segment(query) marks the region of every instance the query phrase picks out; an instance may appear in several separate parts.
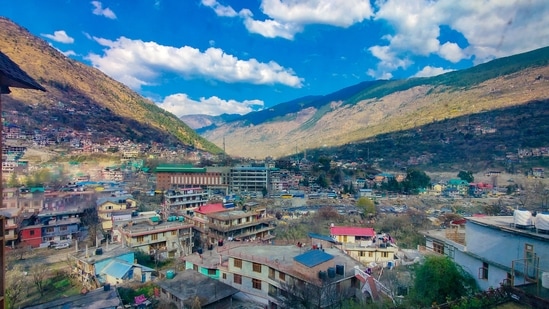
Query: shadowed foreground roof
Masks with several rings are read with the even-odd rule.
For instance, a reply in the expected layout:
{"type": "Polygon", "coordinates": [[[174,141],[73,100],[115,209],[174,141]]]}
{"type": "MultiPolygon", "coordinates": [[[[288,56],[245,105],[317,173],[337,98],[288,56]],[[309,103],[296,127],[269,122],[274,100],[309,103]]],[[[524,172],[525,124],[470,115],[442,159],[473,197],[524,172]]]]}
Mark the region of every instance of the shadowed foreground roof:
{"type": "MultiPolygon", "coordinates": [[[[46,89],[41,86],[6,55],[0,51],[0,85],[4,91],[7,87],[22,88],[33,89],[37,90],[46,91],[46,89]]],[[[6,93],[7,91],[2,92],[6,93]]]]}
{"type": "Polygon", "coordinates": [[[193,303],[195,296],[200,299],[201,306],[206,306],[231,296],[239,292],[239,290],[219,281],[199,273],[193,270],[188,269],[181,272],[178,272],[173,279],[167,279],[158,283],[158,285],[180,299],[185,303],[189,305],[193,303]]]}

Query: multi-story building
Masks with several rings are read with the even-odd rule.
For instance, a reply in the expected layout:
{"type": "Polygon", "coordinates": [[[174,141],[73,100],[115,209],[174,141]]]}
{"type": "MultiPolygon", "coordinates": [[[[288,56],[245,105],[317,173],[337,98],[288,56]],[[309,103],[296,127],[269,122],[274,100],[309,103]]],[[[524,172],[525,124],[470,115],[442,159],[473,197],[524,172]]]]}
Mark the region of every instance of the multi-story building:
{"type": "Polygon", "coordinates": [[[208,193],[204,191],[201,187],[191,187],[189,188],[182,188],[172,189],[165,191],[164,196],[164,202],[166,207],[172,212],[184,212],[187,210],[193,210],[200,207],[204,205],[208,202],[208,193]]]}
{"type": "Polygon", "coordinates": [[[235,208],[233,204],[228,204],[218,203],[216,204],[210,204],[200,207],[190,214],[185,214],[185,217],[194,225],[196,230],[200,232],[204,243],[210,246],[217,244],[224,241],[267,241],[274,238],[273,231],[275,227],[273,224],[274,218],[267,215],[266,208],[258,206],[243,206],[247,208],[235,208]]]}
{"type": "Polygon", "coordinates": [[[132,195],[127,194],[125,195],[104,197],[97,199],[96,203],[98,215],[101,222],[102,227],[103,231],[111,231],[113,227],[113,213],[116,212],[118,216],[123,213],[130,214],[137,210],[137,203],[132,195]]]}
{"type": "Polygon", "coordinates": [[[18,223],[20,216],[20,209],[16,208],[8,208],[6,209],[0,209],[0,216],[4,216],[5,220],[4,221],[4,238],[6,245],[10,246],[14,246],[18,239],[18,231],[19,223],[18,223]]]}
{"type": "MultiPolygon", "coordinates": [[[[427,250],[448,256],[475,278],[480,288],[486,290],[504,285],[541,293],[549,288],[549,284],[542,282],[542,277],[547,275],[549,281],[549,215],[538,214],[535,218],[526,216],[529,212],[516,212],[514,216],[478,216],[466,218],[462,224],[443,231],[436,230],[424,232],[427,250]],[[548,286],[544,289],[539,289],[542,283],[548,286]],[[460,233],[463,237],[457,237],[460,233]]],[[[539,296],[547,299],[549,292],[539,296]]]]}
{"type": "Polygon", "coordinates": [[[158,215],[153,217],[133,218],[129,221],[119,221],[117,226],[113,231],[113,242],[120,242],[125,246],[134,249],[143,251],[161,259],[167,258],[180,257],[191,253],[193,245],[193,225],[186,222],[183,217],[170,216],[163,221],[158,215]]]}
{"type": "Polygon", "coordinates": [[[265,167],[239,166],[241,167],[234,167],[230,169],[230,188],[231,192],[236,193],[242,193],[246,192],[251,193],[261,193],[269,188],[269,170],[265,167]]]}
{"type": "Polygon", "coordinates": [[[200,168],[189,165],[161,164],[155,169],[156,177],[156,190],[166,190],[174,188],[186,188],[201,187],[204,189],[214,189],[228,192],[229,178],[229,168],[216,167],[208,168],[200,168]]]}
{"type": "Polygon", "coordinates": [[[293,301],[307,302],[318,308],[325,308],[354,297],[364,295],[361,291],[362,283],[355,275],[355,266],[361,267],[359,263],[338,249],[331,248],[312,250],[297,246],[247,245],[234,246],[232,243],[210,254],[206,253],[185,257],[185,268],[194,269],[213,278],[217,278],[221,281],[245,293],[250,297],[265,304],[269,308],[290,308],[293,301]]]}
{"type": "Polygon", "coordinates": [[[393,239],[386,235],[376,235],[374,228],[331,226],[330,231],[331,236],[340,244],[336,246],[352,257],[365,265],[370,265],[373,263],[377,265],[395,265],[395,255],[398,250],[396,246],[393,245],[393,239]]]}

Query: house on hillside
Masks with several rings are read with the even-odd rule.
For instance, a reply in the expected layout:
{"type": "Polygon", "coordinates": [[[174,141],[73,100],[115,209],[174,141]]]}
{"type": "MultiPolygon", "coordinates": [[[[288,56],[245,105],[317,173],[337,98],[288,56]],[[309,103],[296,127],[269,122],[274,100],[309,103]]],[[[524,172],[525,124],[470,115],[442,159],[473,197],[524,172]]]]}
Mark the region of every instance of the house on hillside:
{"type": "Polygon", "coordinates": [[[239,292],[239,290],[219,281],[203,275],[193,270],[185,270],[185,271],[174,274],[173,278],[167,278],[159,282],[160,290],[160,298],[175,305],[177,309],[191,308],[197,305],[201,308],[211,309],[216,308],[232,308],[232,297],[239,292]]]}
{"type": "Polygon", "coordinates": [[[395,255],[398,250],[396,246],[394,246],[392,237],[385,235],[377,235],[373,228],[332,226],[330,229],[330,236],[340,243],[337,247],[344,251],[350,256],[359,261],[365,265],[374,265],[392,266],[396,264],[396,259],[395,255]]]}
{"type": "Polygon", "coordinates": [[[447,183],[446,190],[449,191],[457,191],[457,195],[462,196],[466,196],[468,192],[469,188],[469,182],[466,181],[461,179],[449,179],[447,183]]]}
{"type": "Polygon", "coordinates": [[[113,196],[98,198],[96,202],[97,211],[102,227],[103,231],[111,231],[113,227],[113,220],[112,216],[115,211],[118,216],[125,214],[131,215],[131,213],[137,211],[137,203],[133,196],[129,194],[118,196],[113,196]]]}
{"type": "Polygon", "coordinates": [[[68,256],[74,266],[73,271],[86,288],[96,288],[108,284],[117,285],[130,282],[138,282],[143,283],[151,281],[153,269],[136,263],[135,254],[127,249],[122,247],[112,248],[112,250],[101,248],[87,249],[68,256]]]}
{"type": "MultiPolygon", "coordinates": [[[[486,290],[504,285],[517,289],[517,296],[528,292],[546,299],[548,294],[539,294],[545,290],[538,287],[543,283],[542,277],[549,272],[549,215],[538,214],[534,219],[528,211],[515,211],[514,216],[483,216],[467,217],[462,227],[450,232],[446,231],[434,230],[423,232],[425,237],[427,250],[448,256],[458,264],[474,278],[481,289],[486,290]],[[464,235],[461,239],[454,237],[459,229],[464,235]],[[535,221],[535,226],[532,227],[531,223],[535,221]]],[[[548,307],[549,303],[547,300],[541,307],[548,307]]]]}
{"type": "Polygon", "coordinates": [[[185,257],[186,269],[200,268],[204,266],[219,273],[219,280],[235,288],[270,308],[288,308],[290,300],[299,298],[301,293],[311,293],[315,308],[324,308],[357,296],[368,297],[360,292],[362,287],[361,281],[355,275],[354,266],[364,267],[359,263],[336,248],[314,249],[292,245],[288,246],[280,246],[253,244],[243,244],[239,246],[222,247],[212,254],[192,255],[185,257]]]}

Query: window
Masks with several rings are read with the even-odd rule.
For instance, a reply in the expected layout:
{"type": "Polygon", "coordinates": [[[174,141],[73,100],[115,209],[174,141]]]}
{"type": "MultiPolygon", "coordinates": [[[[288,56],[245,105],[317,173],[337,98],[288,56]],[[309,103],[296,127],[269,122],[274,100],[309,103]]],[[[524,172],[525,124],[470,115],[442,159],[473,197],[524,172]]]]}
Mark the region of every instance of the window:
{"type": "Polygon", "coordinates": [[[242,260],[240,259],[234,259],[233,264],[234,267],[242,269],[242,260]]]}
{"type": "Polygon", "coordinates": [[[216,275],[217,271],[216,269],[208,269],[208,275],[216,275]]]}
{"type": "Polygon", "coordinates": [[[440,254],[444,254],[444,245],[439,243],[433,242],[433,251],[440,254]]]}
{"type": "Polygon", "coordinates": [[[54,228],[52,227],[48,227],[46,230],[47,233],[53,233],[54,232],[54,228]]]}
{"type": "Polygon", "coordinates": [[[269,267],[269,275],[268,275],[270,279],[274,279],[275,277],[275,270],[273,268],[269,267]]]}
{"type": "Polygon", "coordinates": [[[151,238],[153,241],[155,240],[158,240],[158,234],[153,234],[152,233],[151,238]]]}
{"type": "Polygon", "coordinates": [[[368,252],[368,257],[373,257],[373,252],[368,252]]]}
{"type": "Polygon", "coordinates": [[[253,263],[253,268],[252,268],[254,272],[256,272],[261,273],[262,269],[261,271],[261,264],[257,263],[253,263]]]}
{"type": "Polygon", "coordinates": [[[177,235],[177,231],[172,231],[171,234],[173,236],[177,235]]]}
{"type": "Polygon", "coordinates": [[[142,236],[138,236],[137,238],[137,242],[141,243],[142,242],[144,241],[144,237],[142,236]]]}
{"type": "Polygon", "coordinates": [[[60,226],[60,231],[65,231],[69,228],[67,226],[60,226]]]}
{"type": "Polygon", "coordinates": [[[227,278],[227,274],[226,273],[222,273],[222,279],[226,280],[227,278]]]}
{"type": "Polygon", "coordinates": [[[489,264],[487,262],[483,262],[483,265],[479,270],[478,278],[481,279],[487,280],[488,278],[488,274],[489,264]]]}
{"type": "Polygon", "coordinates": [[[252,279],[252,285],[254,289],[256,289],[261,290],[262,288],[262,284],[261,280],[257,279],[252,279]]]}
{"type": "Polygon", "coordinates": [[[242,276],[239,274],[235,274],[234,273],[233,278],[234,283],[238,284],[242,284],[242,276]]]}
{"type": "Polygon", "coordinates": [[[198,271],[198,265],[194,264],[196,265],[193,265],[193,270],[198,271]]]}
{"type": "Polygon", "coordinates": [[[381,257],[384,258],[388,258],[389,254],[388,256],[388,252],[381,252],[381,257]]]}
{"type": "Polygon", "coordinates": [[[525,249],[524,256],[525,260],[526,258],[526,262],[530,264],[534,262],[534,255],[535,257],[534,250],[534,246],[530,244],[525,244],[524,251],[525,249]]]}
{"type": "Polygon", "coordinates": [[[285,281],[286,280],[286,276],[285,273],[281,272],[279,272],[279,278],[281,281],[285,281]]]}
{"type": "Polygon", "coordinates": [[[35,232],[34,230],[30,230],[30,236],[34,236],[35,232]]]}

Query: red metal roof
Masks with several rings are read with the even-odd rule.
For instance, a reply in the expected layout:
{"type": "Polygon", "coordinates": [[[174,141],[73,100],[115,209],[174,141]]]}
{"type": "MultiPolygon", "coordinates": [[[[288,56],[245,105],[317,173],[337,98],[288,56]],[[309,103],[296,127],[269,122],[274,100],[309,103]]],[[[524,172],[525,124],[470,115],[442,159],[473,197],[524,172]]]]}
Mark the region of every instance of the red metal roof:
{"type": "Polygon", "coordinates": [[[375,236],[375,232],[373,228],[355,227],[339,227],[335,226],[330,228],[330,234],[336,236],[340,235],[357,236],[368,236],[373,237],[375,236]]]}
{"type": "Polygon", "coordinates": [[[228,210],[224,207],[222,203],[217,203],[215,204],[209,204],[201,206],[197,209],[196,208],[195,212],[203,214],[207,214],[219,212],[228,210]]]}

